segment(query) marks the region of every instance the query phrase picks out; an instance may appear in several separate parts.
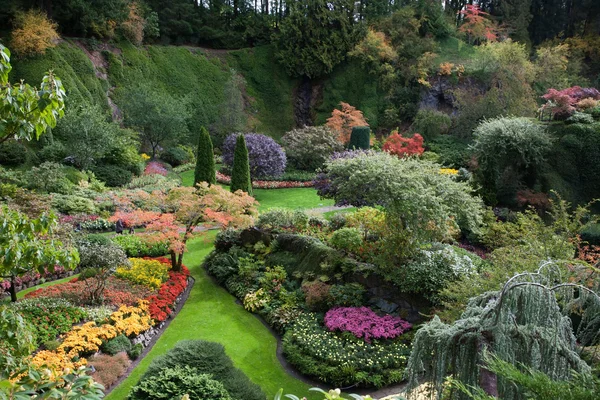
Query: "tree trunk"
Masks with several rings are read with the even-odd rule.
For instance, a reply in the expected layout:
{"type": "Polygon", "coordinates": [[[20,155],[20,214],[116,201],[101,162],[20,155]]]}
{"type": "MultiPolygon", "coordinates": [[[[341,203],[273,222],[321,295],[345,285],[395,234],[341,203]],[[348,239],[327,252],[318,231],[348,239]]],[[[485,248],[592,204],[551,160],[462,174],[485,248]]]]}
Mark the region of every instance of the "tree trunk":
{"type": "MultiPolygon", "coordinates": [[[[497,376],[493,373],[485,368],[485,363],[483,363],[479,370],[479,386],[489,395],[498,398],[498,393],[497,376]]],[[[480,339],[479,350],[480,355],[490,351],[491,347],[490,343],[492,338],[486,338],[484,332],[484,338],[480,339]]]]}
{"type": "Polygon", "coordinates": [[[16,302],[17,300],[16,287],[14,277],[11,277],[10,279],[11,285],[9,289],[9,291],[11,298],[11,302],[16,302]]]}
{"type": "Polygon", "coordinates": [[[180,265],[178,265],[177,255],[175,252],[171,251],[171,256],[172,270],[178,272],[180,271],[180,265]]]}

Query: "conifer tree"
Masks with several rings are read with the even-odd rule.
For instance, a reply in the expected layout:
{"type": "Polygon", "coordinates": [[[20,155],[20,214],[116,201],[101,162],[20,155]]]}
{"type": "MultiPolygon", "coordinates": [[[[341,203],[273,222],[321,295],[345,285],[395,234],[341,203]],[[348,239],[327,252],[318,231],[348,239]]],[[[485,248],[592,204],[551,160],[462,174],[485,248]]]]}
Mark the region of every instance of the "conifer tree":
{"type": "Polygon", "coordinates": [[[250,174],[249,157],[244,135],[240,134],[237,138],[235,147],[231,181],[231,191],[234,192],[238,190],[241,190],[251,195],[252,193],[252,188],[250,174]]]}
{"type": "Polygon", "coordinates": [[[197,158],[194,177],[194,185],[200,182],[206,182],[210,184],[216,184],[216,174],[212,142],[209,133],[205,127],[201,127],[198,145],[197,158]]]}

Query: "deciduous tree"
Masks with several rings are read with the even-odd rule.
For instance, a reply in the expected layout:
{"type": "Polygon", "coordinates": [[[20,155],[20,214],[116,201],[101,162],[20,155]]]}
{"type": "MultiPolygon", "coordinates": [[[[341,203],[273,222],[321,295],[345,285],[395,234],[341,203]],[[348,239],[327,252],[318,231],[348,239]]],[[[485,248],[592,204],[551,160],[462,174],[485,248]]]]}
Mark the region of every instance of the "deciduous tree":
{"type": "Polygon", "coordinates": [[[346,144],[349,142],[352,130],[353,127],[360,126],[369,126],[361,111],[347,103],[340,102],[341,110],[337,109],[337,108],[332,111],[332,116],[327,119],[327,126],[338,134],[338,139],[341,143],[346,144]]]}

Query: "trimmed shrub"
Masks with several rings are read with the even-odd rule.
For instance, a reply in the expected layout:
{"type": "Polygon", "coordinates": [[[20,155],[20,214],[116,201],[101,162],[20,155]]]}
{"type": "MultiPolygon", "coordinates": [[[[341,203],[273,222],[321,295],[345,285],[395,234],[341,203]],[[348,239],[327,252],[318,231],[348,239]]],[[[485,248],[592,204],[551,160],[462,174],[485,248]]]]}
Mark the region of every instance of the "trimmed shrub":
{"type": "Polygon", "coordinates": [[[105,164],[107,165],[99,165],[94,167],[93,170],[94,173],[98,179],[106,183],[107,186],[113,187],[117,187],[122,186],[127,184],[131,181],[133,174],[129,171],[118,166],[105,164]]]}
{"type": "Polygon", "coordinates": [[[54,194],[51,201],[52,207],[64,214],[70,215],[81,214],[93,214],[97,211],[94,202],[90,199],[73,195],[54,194]]]}
{"type": "Polygon", "coordinates": [[[177,147],[171,147],[160,154],[160,159],[170,164],[171,166],[176,167],[187,163],[191,161],[188,153],[184,149],[177,147]]]}
{"type": "Polygon", "coordinates": [[[367,126],[358,126],[352,128],[352,130],[349,143],[348,148],[352,150],[356,150],[360,149],[367,150],[370,148],[370,128],[367,126]]]}
{"type": "Polygon", "coordinates": [[[309,217],[303,210],[292,210],[284,208],[273,208],[264,213],[260,214],[257,224],[258,227],[270,229],[287,228],[293,228],[298,230],[302,230],[307,228],[309,217]]]}
{"type": "MultiPolygon", "coordinates": [[[[232,361],[226,354],[224,348],[221,344],[199,340],[187,340],[178,342],[167,354],[154,359],[140,380],[140,382],[157,375],[165,368],[171,368],[188,366],[195,369],[201,374],[211,374],[215,380],[221,382],[233,400],[264,400],[266,396],[262,391],[259,386],[253,383],[238,369],[234,367],[232,361]]],[[[131,399],[145,398],[132,396],[131,399]]]]}
{"type": "Polygon", "coordinates": [[[132,347],[130,340],[124,335],[122,334],[112,339],[105,343],[101,346],[101,350],[105,353],[111,355],[116,355],[117,353],[130,351],[132,347]]]}
{"type": "Polygon", "coordinates": [[[124,375],[130,363],[129,359],[125,353],[120,353],[113,356],[102,354],[93,357],[88,360],[88,364],[93,367],[95,371],[92,376],[95,381],[103,385],[107,389],[114,385],[122,375],[124,375]]]}
{"type": "Polygon", "coordinates": [[[132,390],[128,399],[143,399],[147,400],[172,399],[180,399],[186,394],[188,399],[209,400],[231,400],[231,397],[221,382],[214,380],[210,374],[202,374],[198,370],[187,365],[181,366],[177,365],[171,368],[167,367],[160,370],[154,375],[140,381],[132,390]]]}
{"type": "Polygon", "coordinates": [[[438,136],[449,133],[452,123],[452,118],[446,113],[435,110],[425,109],[418,110],[418,112],[413,123],[410,128],[410,132],[414,133],[418,132],[423,136],[425,140],[429,140],[438,136]]]}
{"type": "Polygon", "coordinates": [[[205,127],[201,127],[198,143],[196,165],[194,175],[194,184],[201,182],[206,182],[210,184],[216,184],[216,172],[212,142],[209,133],[205,127]]]}
{"type": "Polygon", "coordinates": [[[252,194],[252,188],[250,171],[249,156],[244,136],[240,134],[236,139],[235,152],[233,160],[233,166],[230,189],[233,193],[238,190],[252,194]]]}
{"type": "Polygon", "coordinates": [[[233,168],[238,137],[243,135],[248,152],[251,179],[255,180],[267,177],[279,177],[284,173],[286,166],[286,156],[282,148],[270,137],[264,135],[253,133],[243,134],[239,133],[235,133],[228,136],[225,140],[222,147],[223,157],[223,162],[228,168],[233,168]]]}
{"type": "Polygon", "coordinates": [[[169,252],[169,245],[167,242],[163,242],[152,239],[148,234],[136,234],[134,235],[118,235],[113,238],[113,242],[124,250],[128,257],[157,257],[167,255],[169,252]]]}
{"type": "Polygon", "coordinates": [[[332,236],[330,240],[330,244],[335,248],[353,253],[354,252],[358,251],[363,242],[362,238],[362,234],[359,229],[355,228],[342,228],[335,231],[332,236]]]}
{"type": "MultiPolygon", "coordinates": [[[[286,133],[281,140],[285,147],[286,153],[289,163],[300,170],[313,171],[321,167],[331,154],[337,151],[341,151],[344,147],[337,139],[337,135],[328,126],[307,126],[300,129],[295,129],[286,133]]],[[[284,180],[291,180],[288,178],[281,178],[284,180]]]]}
{"type": "Polygon", "coordinates": [[[18,142],[12,140],[0,144],[0,164],[8,166],[18,166],[23,164],[26,160],[26,150],[24,146],[18,142]]]}

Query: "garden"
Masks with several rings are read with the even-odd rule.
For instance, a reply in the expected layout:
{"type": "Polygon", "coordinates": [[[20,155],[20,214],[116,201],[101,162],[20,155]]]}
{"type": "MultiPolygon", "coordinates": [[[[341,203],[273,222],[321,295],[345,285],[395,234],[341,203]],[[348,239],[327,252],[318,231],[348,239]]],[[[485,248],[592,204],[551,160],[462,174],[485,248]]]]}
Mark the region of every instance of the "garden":
{"type": "Polygon", "coordinates": [[[547,5],[561,20],[548,16],[534,0],[521,7],[510,2],[462,4],[421,1],[390,5],[308,2],[211,5],[120,0],[99,7],[86,1],[34,8],[19,0],[9,0],[10,6],[0,19],[0,107],[0,399],[178,399],[219,400],[596,399],[600,390],[600,188],[600,56],[600,11],[586,2],[547,5]]]}

